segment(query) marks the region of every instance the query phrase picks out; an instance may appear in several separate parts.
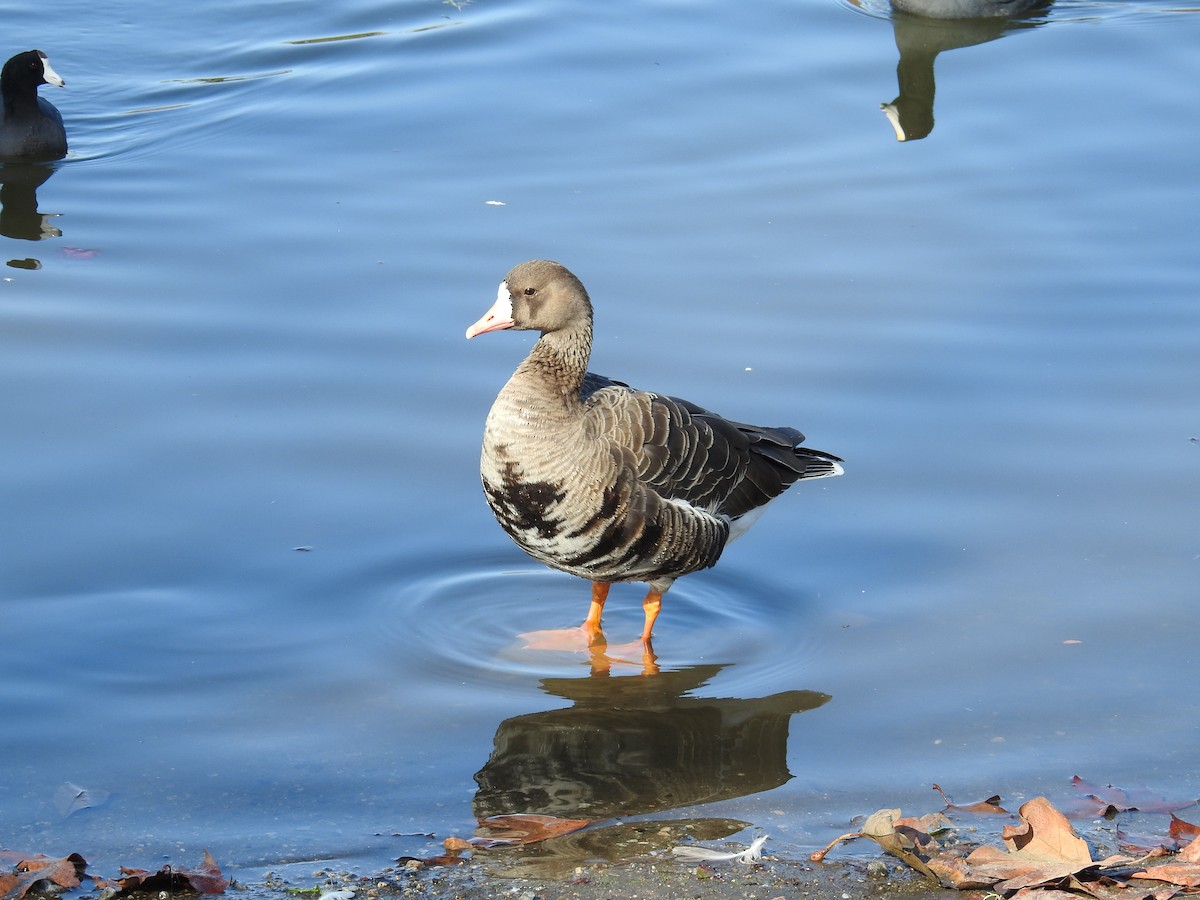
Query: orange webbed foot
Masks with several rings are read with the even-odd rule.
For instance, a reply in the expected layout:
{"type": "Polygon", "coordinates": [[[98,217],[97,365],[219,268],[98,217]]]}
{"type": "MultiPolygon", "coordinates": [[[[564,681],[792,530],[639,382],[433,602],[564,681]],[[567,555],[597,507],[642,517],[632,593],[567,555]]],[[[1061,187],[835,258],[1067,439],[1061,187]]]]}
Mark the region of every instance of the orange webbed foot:
{"type": "Polygon", "coordinates": [[[579,628],[542,630],[520,634],[526,649],[549,650],[584,651],[598,644],[602,646],[606,644],[601,627],[601,620],[604,606],[611,584],[604,582],[593,582],[589,610],[584,622],[579,628]]]}
{"type": "Polygon", "coordinates": [[[573,628],[541,630],[523,633],[518,636],[524,641],[523,649],[574,652],[584,652],[599,641],[603,641],[602,632],[591,632],[583,626],[573,628]]]}

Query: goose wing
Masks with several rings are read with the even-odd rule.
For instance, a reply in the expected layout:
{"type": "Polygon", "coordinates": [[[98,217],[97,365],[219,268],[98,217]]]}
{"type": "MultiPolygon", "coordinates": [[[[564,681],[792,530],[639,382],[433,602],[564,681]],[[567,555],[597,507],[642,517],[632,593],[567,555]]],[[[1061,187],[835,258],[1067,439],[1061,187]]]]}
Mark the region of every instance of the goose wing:
{"type": "Polygon", "coordinates": [[[625,384],[589,373],[583,385],[584,410],[592,436],[612,442],[633,455],[638,480],[667,500],[679,501],[734,520],[772,500],[799,479],[839,474],[838,457],[799,446],[805,437],[796,429],[753,426],[731,421],[685,400],[631,388],[625,384]]]}

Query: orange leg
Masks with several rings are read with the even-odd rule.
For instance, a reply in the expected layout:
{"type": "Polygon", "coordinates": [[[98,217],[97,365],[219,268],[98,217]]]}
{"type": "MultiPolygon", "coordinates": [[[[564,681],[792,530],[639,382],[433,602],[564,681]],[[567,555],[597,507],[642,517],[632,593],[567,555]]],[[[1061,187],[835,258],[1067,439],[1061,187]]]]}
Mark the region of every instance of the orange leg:
{"type": "Polygon", "coordinates": [[[588,639],[589,644],[602,637],[601,626],[601,621],[603,610],[611,584],[604,582],[592,582],[592,597],[588,613],[582,627],[588,639]]]}
{"type": "Polygon", "coordinates": [[[641,639],[646,645],[650,642],[653,626],[661,610],[662,602],[662,593],[651,588],[643,602],[645,622],[641,639]]]}
{"type": "Polygon", "coordinates": [[[660,668],[657,663],[657,657],[654,652],[651,640],[648,638],[642,641],[643,649],[643,675],[656,675],[660,673],[660,668]]]}
{"type": "Polygon", "coordinates": [[[611,676],[614,665],[627,666],[636,665],[633,658],[640,648],[642,664],[642,676],[651,676],[659,674],[660,670],[651,641],[631,643],[609,648],[602,633],[590,644],[588,648],[590,654],[591,672],[593,676],[611,676]],[[610,655],[610,648],[613,653],[618,655],[610,655]]]}

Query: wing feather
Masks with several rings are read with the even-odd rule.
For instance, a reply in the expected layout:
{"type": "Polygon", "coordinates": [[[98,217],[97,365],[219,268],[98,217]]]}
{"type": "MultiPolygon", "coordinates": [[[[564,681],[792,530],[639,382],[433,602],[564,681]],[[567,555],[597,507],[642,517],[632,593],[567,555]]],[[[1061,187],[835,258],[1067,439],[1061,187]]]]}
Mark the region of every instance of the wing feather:
{"type": "Polygon", "coordinates": [[[591,435],[630,450],[638,479],[665,500],[680,501],[733,520],[770,501],[800,479],[840,473],[838,457],[800,446],[805,437],[796,429],[761,427],[730,421],[688,401],[644,391],[589,373],[582,391],[591,435]]]}

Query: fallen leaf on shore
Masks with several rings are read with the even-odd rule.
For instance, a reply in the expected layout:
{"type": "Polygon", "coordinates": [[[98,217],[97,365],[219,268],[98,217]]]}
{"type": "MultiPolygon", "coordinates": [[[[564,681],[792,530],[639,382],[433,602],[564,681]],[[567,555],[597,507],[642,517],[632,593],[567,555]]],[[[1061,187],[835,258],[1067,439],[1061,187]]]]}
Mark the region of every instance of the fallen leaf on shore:
{"type": "Polygon", "coordinates": [[[1001,806],[1001,799],[1000,795],[994,795],[984,800],[965,805],[954,804],[941,787],[937,784],[933,784],[932,789],[939,793],[946,805],[946,810],[982,814],[998,814],[1007,815],[1008,811],[1001,806]]]}
{"type": "Polygon", "coordinates": [[[896,822],[901,818],[899,809],[887,809],[878,811],[867,819],[862,828],[862,834],[877,842],[884,850],[936,882],[938,878],[915,852],[919,849],[924,852],[941,848],[930,835],[912,826],[906,826],[903,831],[896,828],[896,822]]]}
{"type": "Polygon", "coordinates": [[[1190,838],[1194,838],[1200,835],[1200,826],[1181,819],[1172,812],[1169,830],[1169,835],[1174,839],[1182,843],[1190,838]]]}
{"type": "Polygon", "coordinates": [[[930,865],[946,882],[960,889],[968,889],[995,886],[995,893],[1002,893],[1005,887],[1012,891],[1058,879],[1073,873],[1075,867],[1058,863],[1051,863],[1016,857],[1012,853],[986,844],[973,850],[964,858],[952,856],[948,859],[937,858],[930,861],[930,865]]]}
{"type": "Polygon", "coordinates": [[[1200,836],[1198,836],[1179,852],[1178,857],[1181,861],[1193,863],[1200,863],[1200,836]]]}
{"type": "Polygon", "coordinates": [[[821,850],[810,854],[810,859],[815,862],[821,862],[837,844],[862,837],[870,838],[877,843],[888,853],[900,859],[912,868],[923,873],[936,883],[940,883],[940,879],[915,852],[920,847],[923,853],[938,849],[938,844],[929,834],[920,830],[919,819],[903,819],[898,808],[878,810],[867,818],[860,831],[841,835],[821,850]],[[897,822],[903,823],[897,829],[897,822]]]}
{"type": "Polygon", "coordinates": [[[843,835],[811,858],[820,862],[838,842],[869,836],[897,858],[946,887],[962,890],[988,890],[993,896],[1020,900],[1163,900],[1200,892],[1200,836],[1193,837],[1190,843],[1163,864],[1147,866],[1148,861],[1168,853],[1160,847],[1137,860],[1118,855],[1095,861],[1085,841],[1079,836],[1064,815],[1043,796],[1024,803],[1018,811],[1019,824],[1005,826],[1001,836],[1005,847],[989,845],[943,850],[922,830],[939,822],[929,817],[902,819],[897,808],[881,810],[866,819],[862,831],[843,835]],[[911,835],[903,829],[914,828],[911,835]]]}
{"type": "Polygon", "coordinates": [[[65,889],[78,887],[87,864],[82,856],[73,853],[65,857],[53,858],[41,854],[31,855],[18,854],[12,851],[3,851],[3,862],[14,863],[12,872],[0,872],[0,900],[19,900],[36,884],[47,881],[65,889]]]}
{"type": "Polygon", "coordinates": [[[1081,839],[1064,816],[1045,797],[1038,797],[1022,805],[1017,812],[1022,824],[1014,826],[1004,826],[1002,838],[1013,854],[1028,859],[1084,866],[1093,862],[1085,841],[1081,839]]]}
{"type": "Polygon", "coordinates": [[[1141,833],[1130,832],[1118,826],[1115,833],[1118,844],[1122,851],[1143,855],[1154,856],[1164,855],[1178,848],[1179,842],[1168,837],[1167,838],[1141,833]]]}
{"type": "Polygon", "coordinates": [[[810,854],[810,860],[814,862],[822,862],[828,855],[838,844],[852,840],[864,836],[861,832],[853,832],[851,833],[846,833],[837,837],[823,848],[810,854]]]}
{"type": "Polygon", "coordinates": [[[1072,785],[1079,796],[1074,803],[1065,805],[1067,814],[1075,818],[1100,816],[1111,818],[1121,812],[1136,811],[1151,813],[1170,813],[1195,804],[1197,800],[1170,801],[1152,794],[1145,789],[1130,791],[1110,785],[1100,786],[1094,785],[1075,775],[1072,779],[1072,785]]]}
{"type": "Polygon", "coordinates": [[[538,842],[579,830],[591,824],[590,820],[570,819],[538,814],[510,814],[492,816],[479,820],[479,828],[491,833],[470,838],[470,843],[479,848],[488,849],[500,846],[515,846],[538,842]]]}
{"type": "Polygon", "coordinates": [[[955,857],[932,859],[929,866],[947,882],[962,889],[992,885],[995,892],[1003,894],[1054,882],[1093,866],[1093,861],[1086,844],[1076,833],[1064,816],[1044,798],[1039,797],[1025,803],[1018,810],[1020,824],[1005,826],[1001,835],[1007,849],[984,845],[974,849],[962,861],[955,857]]]}
{"type": "Polygon", "coordinates": [[[938,834],[953,830],[954,825],[942,812],[936,812],[917,817],[904,817],[896,819],[893,824],[896,830],[909,834],[915,844],[920,844],[924,838],[928,838],[938,834]]]}
{"type": "Polygon", "coordinates": [[[121,877],[111,881],[97,881],[97,887],[114,887],[121,893],[137,891],[165,891],[171,893],[189,889],[204,894],[221,894],[229,887],[229,881],[224,878],[217,864],[209,852],[205,849],[203,859],[196,869],[176,868],[168,865],[153,874],[147,870],[121,867],[121,877]]]}
{"type": "Polygon", "coordinates": [[[1168,863],[1145,870],[1133,873],[1131,877],[1137,879],[1158,881],[1190,888],[1200,887],[1200,864],[1190,863],[1168,863]]]}

